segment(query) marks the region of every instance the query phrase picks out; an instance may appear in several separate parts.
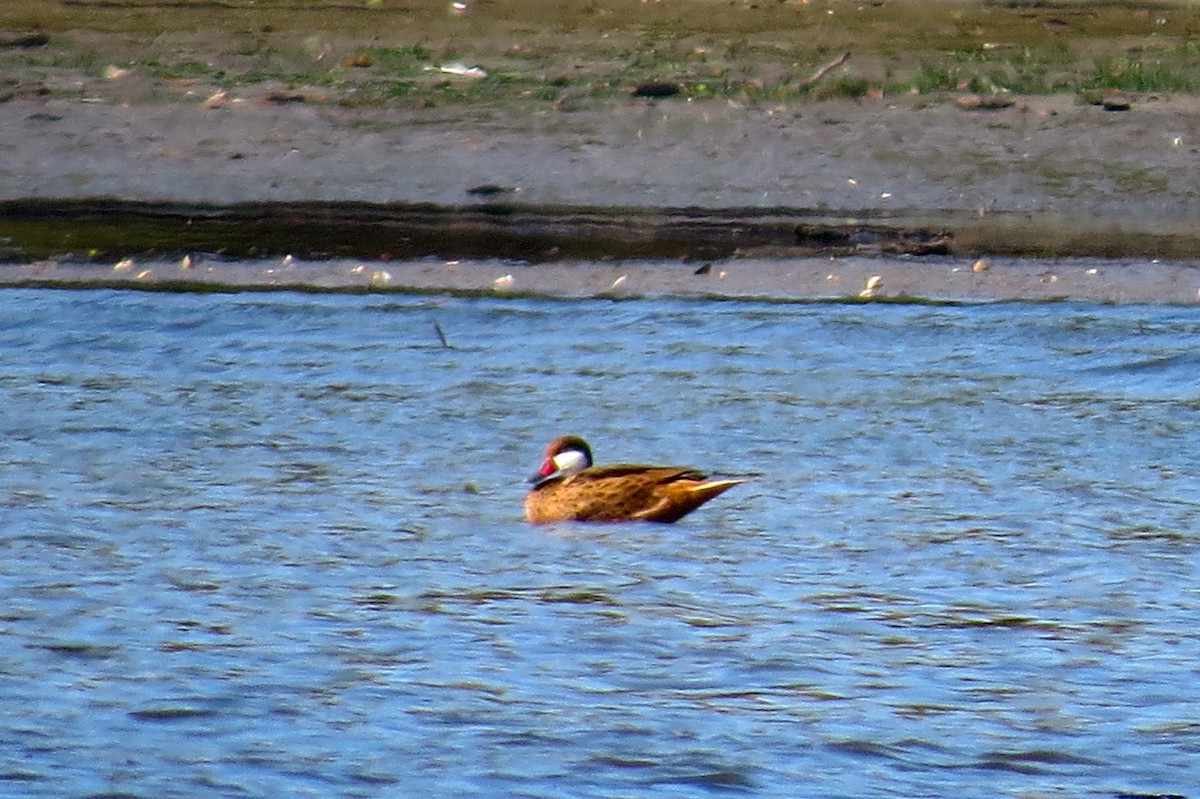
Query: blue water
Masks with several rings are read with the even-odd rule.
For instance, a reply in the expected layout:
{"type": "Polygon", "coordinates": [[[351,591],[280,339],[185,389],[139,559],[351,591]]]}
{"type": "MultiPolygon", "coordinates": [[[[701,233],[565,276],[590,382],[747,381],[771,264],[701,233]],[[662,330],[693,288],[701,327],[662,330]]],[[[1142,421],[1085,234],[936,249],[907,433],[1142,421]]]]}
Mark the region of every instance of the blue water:
{"type": "Polygon", "coordinates": [[[0,794],[25,797],[1106,797],[1200,793],[1200,354],[1200,308],[1051,305],[947,307],[275,294],[197,295],[8,289],[0,295],[0,794]],[[675,525],[527,526],[520,518],[524,482],[549,438],[569,431],[589,438],[600,461],[672,461],[755,478],[675,525]]]}

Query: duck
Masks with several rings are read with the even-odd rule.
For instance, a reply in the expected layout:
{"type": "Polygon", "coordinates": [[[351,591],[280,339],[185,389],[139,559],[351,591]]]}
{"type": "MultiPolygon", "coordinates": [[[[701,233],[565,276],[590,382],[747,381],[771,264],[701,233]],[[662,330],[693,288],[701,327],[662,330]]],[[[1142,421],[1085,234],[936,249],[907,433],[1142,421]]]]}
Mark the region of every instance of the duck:
{"type": "Polygon", "coordinates": [[[621,464],[595,467],[591,447],[583,438],[568,434],[555,439],[547,446],[541,468],[528,479],[532,486],[525,499],[525,517],[530,522],[536,524],[566,521],[607,522],[641,521],[667,523],[675,522],[746,479],[711,479],[703,473],[688,467],[621,464]]]}

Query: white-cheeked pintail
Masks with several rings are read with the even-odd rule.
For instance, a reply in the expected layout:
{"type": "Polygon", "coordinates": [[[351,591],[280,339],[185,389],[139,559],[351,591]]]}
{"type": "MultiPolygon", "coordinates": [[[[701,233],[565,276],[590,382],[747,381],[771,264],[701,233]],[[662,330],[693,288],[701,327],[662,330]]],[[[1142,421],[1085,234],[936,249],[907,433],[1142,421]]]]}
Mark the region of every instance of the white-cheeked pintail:
{"type": "Polygon", "coordinates": [[[528,522],[541,523],[571,520],[605,522],[633,521],[674,522],[731,488],[746,481],[742,479],[713,480],[695,469],[673,466],[622,465],[593,466],[591,449],[585,440],[576,436],[563,436],[552,441],[547,448],[542,466],[530,479],[533,486],[526,496],[525,512],[528,522]]]}

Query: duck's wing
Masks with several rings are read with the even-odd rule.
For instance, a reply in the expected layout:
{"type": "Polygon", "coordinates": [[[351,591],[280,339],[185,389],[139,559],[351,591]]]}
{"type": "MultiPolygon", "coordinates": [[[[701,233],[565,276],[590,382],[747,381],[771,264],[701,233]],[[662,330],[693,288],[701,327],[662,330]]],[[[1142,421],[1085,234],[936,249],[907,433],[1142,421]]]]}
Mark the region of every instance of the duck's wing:
{"type": "Polygon", "coordinates": [[[590,467],[567,479],[582,481],[601,480],[616,478],[638,478],[650,483],[665,483],[681,479],[705,480],[706,476],[700,471],[688,467],[629,464],[615,464],[590,467]]]}
{"type": "Polygon", "coordinates": [[[633,515],[632,519],[636,520],[673,523],[705,503],[746,480],[736,479],[708,480],[702,476],[698,479],[687,477],[663,483],[654,488],[654,503],[633,515]]]}

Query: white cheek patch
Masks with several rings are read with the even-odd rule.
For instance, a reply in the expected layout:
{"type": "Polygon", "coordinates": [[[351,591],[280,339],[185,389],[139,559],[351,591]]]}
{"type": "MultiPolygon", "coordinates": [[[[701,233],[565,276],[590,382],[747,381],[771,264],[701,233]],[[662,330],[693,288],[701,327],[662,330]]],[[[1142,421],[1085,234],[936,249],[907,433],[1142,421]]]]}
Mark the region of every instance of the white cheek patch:
{"type": "Polygon", "coordinates": [[[587,460],[584,453],[574,450],[568,450],[555,455],[553,459],[554,464],[558,471],[565,472],[573,472],[587,467],[587,460]]]}

